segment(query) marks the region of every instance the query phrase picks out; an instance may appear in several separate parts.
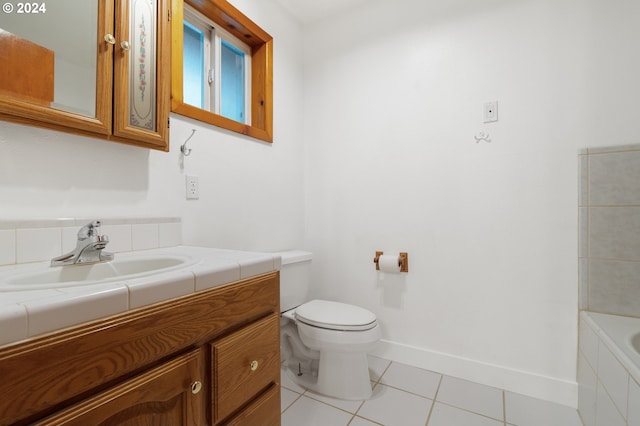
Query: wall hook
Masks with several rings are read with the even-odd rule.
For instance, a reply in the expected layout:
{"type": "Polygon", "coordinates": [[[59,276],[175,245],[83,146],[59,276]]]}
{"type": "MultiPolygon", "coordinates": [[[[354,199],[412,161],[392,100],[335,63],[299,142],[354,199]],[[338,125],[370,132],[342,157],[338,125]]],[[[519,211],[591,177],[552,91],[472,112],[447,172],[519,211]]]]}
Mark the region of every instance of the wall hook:
{"type": "Polygon", "coordinates": [[[192,133],[191,134],[185,141],[182,145],[181,144],[180,150],[184,156],[189,156],[191,153],[192,149],[187,149],[187,147],[186,146],[188,141],[192,138],[196,131],[196,129],[192,129],[192,133]]]}
{"type": "Polygon", "coordinates": [[[492,142],[489,136],[491,136],[487,133],[483,132],[479,132],[478,134],[474,136],[476,143],[479,143],[480,141],[484,141],[488,143],[492,142]]]}

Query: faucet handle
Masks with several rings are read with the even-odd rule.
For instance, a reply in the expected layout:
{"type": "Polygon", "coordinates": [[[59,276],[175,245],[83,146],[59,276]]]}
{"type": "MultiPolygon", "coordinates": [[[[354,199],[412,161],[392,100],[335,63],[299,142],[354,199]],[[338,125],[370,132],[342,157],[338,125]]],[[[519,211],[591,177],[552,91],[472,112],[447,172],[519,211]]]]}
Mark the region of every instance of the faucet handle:
{"type": "Polygon", "coordinates": [[[90,237],[94,237],[94,231],[99,233],[98,229],[101,225],[101,220],[95,220],[83,226],[78,232],[77,236],[79,240],[84,240],[90,237]]]}

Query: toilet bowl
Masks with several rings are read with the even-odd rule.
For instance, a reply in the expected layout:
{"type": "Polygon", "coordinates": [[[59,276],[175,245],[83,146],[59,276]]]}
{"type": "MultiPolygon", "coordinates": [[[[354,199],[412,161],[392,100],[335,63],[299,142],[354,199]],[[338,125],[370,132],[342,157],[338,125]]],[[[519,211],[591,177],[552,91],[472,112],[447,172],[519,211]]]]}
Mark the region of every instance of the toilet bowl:
{"type": "Polygon", "coordinates": [[[372,390],[368,368],[367,352],[371,351],[382,335],[375,314],[361,307],[343,303],[317,299],[305,302],[307,291],[300,288],[308,286],[311,254],[307,252],[281,252],[282,263],[281,272],[281,308],[283,309],[281,327],[281,351],[284,365],[290,378],[298,385],[317,393],[337,398],[351,400],[360,400],[370,398],[372,390]]]}

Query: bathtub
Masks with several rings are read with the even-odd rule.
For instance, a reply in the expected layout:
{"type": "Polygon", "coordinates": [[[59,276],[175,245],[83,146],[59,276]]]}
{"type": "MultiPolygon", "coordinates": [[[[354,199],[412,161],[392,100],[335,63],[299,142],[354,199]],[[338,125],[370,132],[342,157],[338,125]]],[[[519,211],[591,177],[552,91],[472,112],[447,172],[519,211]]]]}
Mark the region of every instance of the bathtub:
{"type": "Polygon", "coordinates": [[[582,311],[580,317],[578,363],[578,410],[585,426],[635,426],[640,424],[640,318],[633,318],[582,311]]]}

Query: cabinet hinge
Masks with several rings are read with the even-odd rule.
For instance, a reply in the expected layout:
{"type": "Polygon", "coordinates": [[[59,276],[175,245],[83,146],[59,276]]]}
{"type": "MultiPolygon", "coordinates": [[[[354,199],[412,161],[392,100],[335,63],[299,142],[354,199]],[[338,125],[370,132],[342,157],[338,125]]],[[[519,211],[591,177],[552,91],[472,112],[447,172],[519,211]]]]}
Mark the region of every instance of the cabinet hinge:
{"type": "Polygon", "coordinates": [[[168,21],[171,21],[172,16],[171,14],[171,10],[169,10],[167,11],[168,15],[168,21]]]}
{"type": "Polygon", "coordinates": [[[167,128],[170,128],[170,119],[168,119],[167,122],[167,128]]]}

